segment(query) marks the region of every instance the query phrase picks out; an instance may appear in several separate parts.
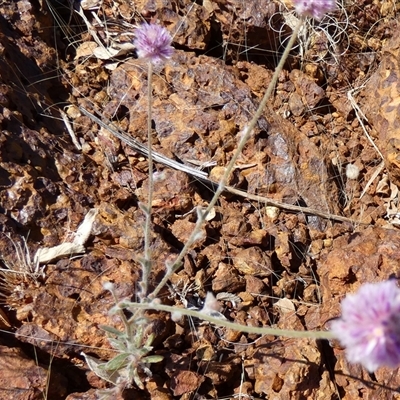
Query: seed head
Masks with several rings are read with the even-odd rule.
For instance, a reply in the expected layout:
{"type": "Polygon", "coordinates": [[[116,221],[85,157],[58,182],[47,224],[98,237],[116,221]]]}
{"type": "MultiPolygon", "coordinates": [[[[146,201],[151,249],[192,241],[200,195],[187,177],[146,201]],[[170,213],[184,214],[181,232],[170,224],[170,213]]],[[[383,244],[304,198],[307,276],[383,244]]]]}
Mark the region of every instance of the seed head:
{"type": "Polygon", "coordinates": [[[355,180],[358,179],[360,172],[360,170],[357,165],[349,163],[346,167],[346,177],[351,180],[355,180]]]}
{"type": "Polygon", "coordinates": [[[145,59],[154,64],[161,64],[171,57],[173,53],[173,47],[171,46],[172,38],[168,31],[162,26],[155,24],[143,24],[136,29],[134,43],[138,57],[145,59]]]}
{"type": "Polygon", "coordinates": [[[338,319],[331,322],[331,331],[346,349],[346,355],[349,362],[362,364],[371,373],[381,366],[395,368],[400,365],[400,290],[394,280],[364,285],[356,293],[347,295],[341,304],[342,316],[338,319]]]}
{"type": "Polygon", "coordinates": [[[293,0],[294,5],[297,13],[302,16],[306,16],[314,18],[318,20],[321,20],[325,14],[333,11],[337,8],[335,0],[293,0]]]}

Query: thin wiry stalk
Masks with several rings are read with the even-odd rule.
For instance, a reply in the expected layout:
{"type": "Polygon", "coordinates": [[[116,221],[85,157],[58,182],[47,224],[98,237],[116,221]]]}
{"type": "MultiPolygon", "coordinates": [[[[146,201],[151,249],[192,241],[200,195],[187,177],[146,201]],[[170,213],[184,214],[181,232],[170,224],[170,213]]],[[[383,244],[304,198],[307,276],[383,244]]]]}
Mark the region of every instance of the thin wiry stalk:
{"type": "Polygon", "coordinates": [[[256,112],[252,118],[249,124],[245,129],[238,146],[223,175],[220,181],[217,189],[214,195],[205,211],[200,211],[194,229],[174,263],[170,266],[167,267],[167,270],[163,278],[154,290],[149,296],[149,298],[154,299],[167,282],[172,274],[181,266],[183,259],[192,245],[196,240],[200,234],[201,228],[207,216],[217,202],[219,197],[224,190],[229,177],[244,147],[251,135],[257,122],[261,115],[273,91],[290,51],[296,40],[300,29],[305,19],[300,18],[296,26],[285,50],[274,72],[272,79],[256,112]]]}
{"type": "Polygon", "coordinates": [[[144,259],[142,263],[143,271],[142,269],[141,292],[140,296],[142,300],[146,297],[148,289],[148,282],[152,266],[150,242],[151,242],[151,220],[152,212],[153,190],[153,168],[152,145],[152,83],[153,67],[150,61],[148,63],[148,121],[147,125],[148,147],[148,166],[149,170],[148,183],[148,201],[145,213],[146,217],[144,235],[144,259]]]}

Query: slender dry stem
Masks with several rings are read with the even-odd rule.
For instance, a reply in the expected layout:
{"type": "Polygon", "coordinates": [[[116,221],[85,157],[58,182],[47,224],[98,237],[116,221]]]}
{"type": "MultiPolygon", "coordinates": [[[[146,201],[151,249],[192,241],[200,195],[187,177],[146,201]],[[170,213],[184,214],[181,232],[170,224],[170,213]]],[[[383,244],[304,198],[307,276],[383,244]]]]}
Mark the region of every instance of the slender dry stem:
{"type": "Polygon", "coordinates": [[[181,266],[183,259],[192,245],[198,237],[202,226],[205,221],[208,214],[216,204],[221,193],[225,190],[226,184],[239,156],[252,133],[254,128],[275,88],[279,75],[282,70],[290,51],[294,44],[298,35],[298,33],[305,19],[300,18],[296,26],[285,50],[274,72],[272,79],[256,112],[252,118],[249,124],[245,129],[238,146],[223,175],[220,181],[217,189],[206,210],[198,212],[198,218],[194,229],[174,263],[168,267],[164,277],[154,290],[149,296],[150,299],[154,299],[167,282],[172,274],[181,266]]]}
{"type": "MultiPolygon", "coordinates": [[[[363,221],[358,221],[342,216],[329,213],[326,213],[316,209],[284,203],[258,195],[251,194],[245,191],[226,185],[224,190],[241,197],[256,201],[258,203],[262,203],[268,206],[274,206],[289,211],[318,216],[331,220],[343,222],[347,222],[353,224],[363,224],[363,221]]],[[[80,111],[102,127],[111,133],[132,148],[141,154],[148,156],[148,148],[127,134],[119,131],[114,127],[112,126],[112,122],[108,121],[104,122],[98,118],[92,113],[81,107],[79,107],[80,111]]],[[[169,167],[186,173],[202,181],[211,186],[217,184],[206,176],[208,175],[204,172],[180,163],[152,150],[153,160],[169,167]]]]}
{"type": "Polygon", "coordinates": [[[148,202],[145,211],[146,221],[145,219],[144,238],[144,259],[142,262],[143,270],[142,268],[141,291],[140,296],[142,300],[147,296],[149,277],[152,266],[152,257],[150,245],[151,239],[151,220],[152,212],[153,190],[153,167],[152,144],[152,83],[153,67],[150,60],[148,63],[148,116],[147,125],[148,147],[148,166],[149,170],[148,181],[148,202]]]}

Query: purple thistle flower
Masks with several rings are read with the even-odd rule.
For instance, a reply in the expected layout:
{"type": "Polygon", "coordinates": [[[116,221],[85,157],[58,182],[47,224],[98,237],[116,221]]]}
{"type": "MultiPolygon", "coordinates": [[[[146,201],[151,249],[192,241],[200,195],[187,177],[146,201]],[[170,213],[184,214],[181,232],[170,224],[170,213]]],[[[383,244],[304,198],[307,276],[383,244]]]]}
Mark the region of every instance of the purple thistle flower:
{"type": "Polygon", "coordinates": [[[297,13],[302,16],[308,16],[316,19],[321,20],[326,13],[334,11],[337,8],[335,0],[293,0],[294,5],[297,13]]]}
{"type": "Polygon", "coordinates": [[[349,362],[362,364],[371,373],[381,366],[386,366],[393,368],[400,366],[400,290],[394,279],[384,282],[363,285],[356,294],[348,294],[341,304],[342,316],[338,319],[331,322],[331,330],[334,335],[346,349],[346,355],[349,362]]]}
{"type": "Polygon", "coordinates": [[[133,42],[136,48],[137,57],[145,59],[154,64],[160,64],[170,58],[173,53],[173,47],[171,46],[172,38],[168,31],[162,26],[155,24],[147,24],[145,23],[136,29],[135,34],[135,38],[133,42]]]}

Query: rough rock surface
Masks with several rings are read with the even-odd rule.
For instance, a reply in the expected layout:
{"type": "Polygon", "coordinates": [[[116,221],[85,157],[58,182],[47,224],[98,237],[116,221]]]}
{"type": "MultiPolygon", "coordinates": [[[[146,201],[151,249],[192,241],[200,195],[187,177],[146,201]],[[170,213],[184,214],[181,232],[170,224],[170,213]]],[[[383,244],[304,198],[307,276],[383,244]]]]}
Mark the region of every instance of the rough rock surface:
{"type": "MultiPolygon", "coordinates": [[[[157,162],[155,166],[151,242],[153,268],[150,278],[151,289],[161,280],[167,264],[180,252],[196,222],[196,207],[206,206],[248,123],[270,81],[278,56],[293,28],[293,6],[287,1],[164,1],[96,0],[76,2],[70,7],[53,0],[0,2],[0,292],[1,300],[0,325],[0,399],[94,399],[111,384],[90,370],[81,353],[106,361],[116,355],[102,326],[124,329],[120,318],[110,312],[116,301],[102,285],[113,282],[117,300],[136,299],[141,275],[145,216],[139,205],[148,200],[148,163],[145,156],[79,111],[80,106],[100,117],[107,124],[145,145],[147,138],[147,68],[131,51],[122,51],[122,45],[131,42],[135,24],[158,21],[173,33],[176,50],[171,60],[153,75],[153,151],[189,167],[203,169],[211,179],[207,182],[157,162]],[[97,213],[82,253],[58,257],[37,267],[32,261],[36,250],[79,241],[78,227],[93,208],[97,213]]],[[[398,204],[399,167],[398,156],[399,38],[390,36],[398,29],[398,3],[359,0],[320,24],[308,23],[280,76],[276,90],[237,162],[228,184],[242,193],[224,192],[180,269],[158,296],[164,304],[201,307],[207,292],[215,293],[225,318],[248,326],[274,326],[284,329],[309,330],[328,329],[330,320],[340,314],[340,299],[363,284],[399,276],[398,204]],[[354,179],[346,174],[348,164],[359,170],[354,179]],[[281,203],[282,208],[264,204],[264,198],[281,203]],[[367,130],[384,160],[365,134],[367,130]]],[[[151,355],[163,355],[163,360],[150,366],[153,375],[142,373],[143,387],[117,388],[114,399],[191,399],[243,397],[277,399],[400,399],[398,371],[382,369],[371,375],[360,366],[348,364],[338,343],[247,334],[157,312],[147,312],[148,331],[156,334],[151,355]]]]}

